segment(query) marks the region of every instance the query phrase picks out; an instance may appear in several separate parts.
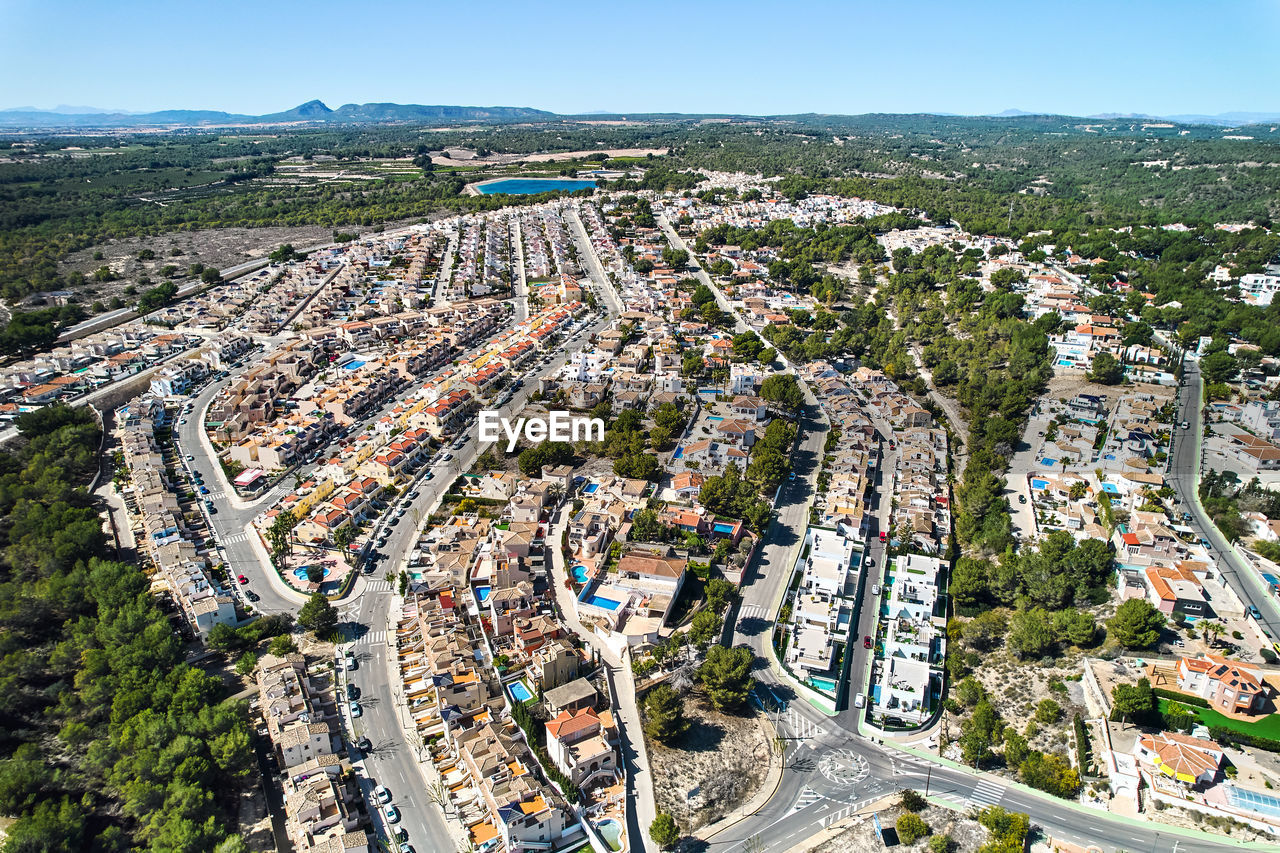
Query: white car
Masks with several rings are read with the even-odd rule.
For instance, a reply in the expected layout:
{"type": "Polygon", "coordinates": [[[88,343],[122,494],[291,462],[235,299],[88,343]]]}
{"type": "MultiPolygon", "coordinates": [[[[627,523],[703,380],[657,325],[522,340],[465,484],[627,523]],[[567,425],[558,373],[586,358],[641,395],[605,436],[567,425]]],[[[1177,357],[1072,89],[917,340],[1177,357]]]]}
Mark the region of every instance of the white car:
{"type": "Polygon", "coordinates": [[[866,703],[866,697],[864,693],[858,693],[855,698],[854,705],[856,709],[861,709],[865,707],[866,703]]]}
{"type": "Polygon", "coordinates": [[[379,803],[389,803],[392,798],[391,792],[384,786],[380,785],[375,788],[374,794],[377,798],[379,803]]]}

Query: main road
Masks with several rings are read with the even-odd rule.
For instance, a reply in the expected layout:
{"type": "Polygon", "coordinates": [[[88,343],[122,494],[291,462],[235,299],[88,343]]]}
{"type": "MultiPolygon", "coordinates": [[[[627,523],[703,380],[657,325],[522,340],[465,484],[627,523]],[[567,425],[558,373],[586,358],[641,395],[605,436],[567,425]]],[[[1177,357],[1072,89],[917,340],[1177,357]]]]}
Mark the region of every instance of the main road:
{"type": "Polygon", "coordinates": [[[1226,581],[1246,605],[1255,607],[1261,616],[1259,623],[1274,641],[1280,639],[1280,618],[1275,600],[1263,586],[1261,578],[1236,551],[1212,522],[1198,499],[1198,487],[1202,463],[1203,409],[1202,382],[1197,360],[1188,359],[1183,362],[1183,377],[1178,393],[1178,413],[1172,433],[1173,449],[1168,473],[1181,507],[1192,516],[1190,527],[1215,550],[1219,569],[1226,581]],[[1186,421],[1189,427],[1184,430],[1177,428],[1177,421],[1186,421]]]}

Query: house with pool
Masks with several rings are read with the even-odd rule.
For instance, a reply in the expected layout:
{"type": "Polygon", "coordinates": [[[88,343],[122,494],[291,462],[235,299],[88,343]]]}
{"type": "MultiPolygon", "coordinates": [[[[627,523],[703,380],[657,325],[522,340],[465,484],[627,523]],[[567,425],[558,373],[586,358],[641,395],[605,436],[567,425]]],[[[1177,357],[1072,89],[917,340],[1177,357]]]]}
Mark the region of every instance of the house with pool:
{"type": "Polygon", "coordinates": [[[793,568],[792,577],[800,576],[789,604],[791,611],[783,660],[796,676],[815,689],[834,697],[843,674],[843,654],[848,642],[856,600],[858,575],[863,556],[863,545],[852,528],[841,524],[833,528],[810,527],[806,531],[804,545],[793,568]]]}
{"type": "Polygon", "coordinates": [[[679,557],[632,551],[620,559],[616,572],[603,572],[584,586],[576,601],[579,619],[585,624],[592,625],[601,637],[621,648],[622,644],[634,646],[657,641],[661,629],[669,617],[685,581],[687,561],[679,557]]]}
{"type": "Polygon", "coordinates": [[[901,724],[918,725],[928,720],[941,696],[946,645],[945,624],[945,602],[940,589],[944,563],[936,557],[907,553],[894,559],[887,585],[888,592],[883,611],[883,658],[879,666],[879,678],[873,680],[872,711],[877,719],[892,719],[901,724]]]}

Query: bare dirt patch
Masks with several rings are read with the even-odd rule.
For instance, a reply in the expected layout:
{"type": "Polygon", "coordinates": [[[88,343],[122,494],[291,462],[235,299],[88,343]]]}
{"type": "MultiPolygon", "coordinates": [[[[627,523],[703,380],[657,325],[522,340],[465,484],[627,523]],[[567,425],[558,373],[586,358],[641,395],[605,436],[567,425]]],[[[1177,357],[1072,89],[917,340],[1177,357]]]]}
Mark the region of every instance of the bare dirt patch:
{"type": "Polygon", "coordinates": [[[686,834],[719,819],[750,798],[762,785],[768,771],[772,748],[753,711],[738,716],[719,713],[700,694],[688,693],[685,697],[685,712],[692,725],[684,737],[669,746],[646,739],[658,810],[671,813],[686,834]]]}
{"type": "Polygon", "coordinates": [[[533,154],[492,154],[480,158],[474,150],[450,147],[441,153],[432,153],[432,164],[453,167],[465,167],[507,165],[522,163],[555,162],[579,159],[591,154],[605,154],[611,157],[644,157],[650,154],[657,156],[668,154],[669,148],[637,148],[589,150],[533,154]]]}
{"type": "MultiPolygon", "coordinates": [[[[968,819],[956,812],[931,805],[919,814],[934,836],[949,836],[952,842],[950,849],[956,853],[967,853],[978,850],[988,839],[988,832],[976,821],[968,819]]],[[[863,853],[867,851],[884,849],[869,814],[851,819],[849,828],[840,834],[813,847],[807,848],[810,853],[863,853]]],[[[878,813],[879,821],[888,833],[905,810],[898,805],[878,813]]],[[[929,842],[927,837],[912,844],[900,844],[893,848],[899,852],[926,850],[929,842]]]]}
{"type": "MultiPolygon", "coordinates": [[[[289,243],[299,250],[331,242],[335,230],[362,235],[374,232],[375,227],[284,226],[253,228],[224,228],[169,232],[161,235],[113,239],[69,255],[60,262],[59,271],[62,275],[76,270],[91,280],[78,293],[86,304],[95,301],[107,302],[114,296],[119,296],[128,304],[137,298],[127,291],[131,286],[137,293],[164,280],[163,269],[168,266],[176,267],[175,277],[184,278],[192,265],[198,263],[222,270],[266,256],[283,244],[289,243]],[[108,267],[120,278],[110,282],[92,282],[93,272],[104,266],[108,267]],[[138,254],[146,249],[154,252],[154,259],[138,260],[138,254]],[[141,280],[143,275],[151,279],[150,285],[141,280]],[[94,258],[100,251],[102,258],[94,258]]],[[[387,223],[381,227],[387,231],[407,225],[410,221],[400,223],[387,223]]]]}

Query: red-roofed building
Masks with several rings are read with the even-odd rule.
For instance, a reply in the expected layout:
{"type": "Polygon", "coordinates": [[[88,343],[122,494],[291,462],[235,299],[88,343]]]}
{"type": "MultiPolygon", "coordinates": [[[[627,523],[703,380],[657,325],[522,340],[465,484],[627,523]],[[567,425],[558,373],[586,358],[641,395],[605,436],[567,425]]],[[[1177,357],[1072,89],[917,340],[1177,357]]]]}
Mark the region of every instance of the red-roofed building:
{"type": "Polygon", "coordinates": [[[1249,715],[1261,713],[1265,708],[1268,690],[1259,670],[1249,665],[1220,656],[1206,653],[1196,658],[1181,657],[1178,664],[1178,689],[1182,692],[1198,696],[1208,701],[1214,709],[1224,713],[1249,715]]]}

